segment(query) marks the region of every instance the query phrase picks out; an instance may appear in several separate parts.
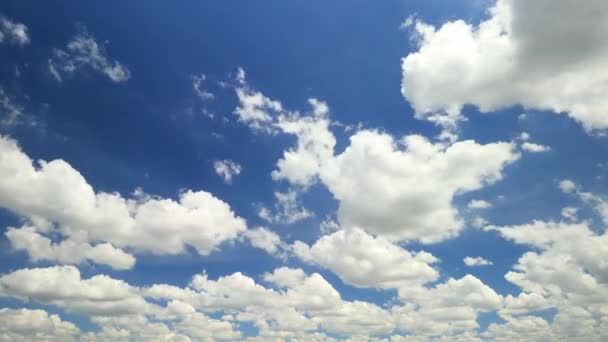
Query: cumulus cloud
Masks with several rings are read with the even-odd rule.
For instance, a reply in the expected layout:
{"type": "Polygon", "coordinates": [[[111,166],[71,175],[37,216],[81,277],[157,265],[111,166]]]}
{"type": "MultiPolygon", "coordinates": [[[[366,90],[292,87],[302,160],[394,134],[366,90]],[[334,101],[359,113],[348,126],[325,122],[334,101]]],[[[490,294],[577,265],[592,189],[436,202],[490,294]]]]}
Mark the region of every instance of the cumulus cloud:
{"type": "MultiPolygon", "coordinates": [[[[272,175],[275,180],[284,180],[294,186],[304,189],[318,181],[325,185],[339,203],[338,218],[340,225],[345,228],[358,227],[374,235],[380,235],[395,240],[417,240],[427,243],[437,242],[456,235],[463,226],[462,220],[452,201],[456,195],[480,189],[501,179],[504,168],[520,158],[514,143],[498,142],[483,145],[471,140],[448,143],[435,143],[420,135],[407,135],[398,139],[388,134],[373,130],[359,130],[350,137],[350,143],[342,153],[334,154],[335,138],[330,128],[327,104],[311,98],[312,113],[305,114],[285,110],[281,104],[252,89],[242,77],[236,88],[237,95],[244,92],[265,100],[254,102],[265,104],[256,107],[256,116],[265,120],[246,121],[254,115],[241,115],[241,120],[250,123],[254,129],[269,127],[266,131],[279,132],[297,136],[296,147],[285,151],[272,175]]],[[[249,102],[240,97],[237,113],[248,107],[249,102]]]]}
{"type": "Polygon", "coordinates": [[[285,248],[284,244],[281,240],[280,236],[264,227],[257,227],[259,228],[250,229],[244,232],[242,236],[247,239],[252,246],[263,250],[272,255],[275,255],[281,252],[285,248]]]}
{"type": "Polygon", "coordinates": [[[431,265],[439,261],[434,256],[423,251],[414,253],[400,247],[380,237],[375,238],[358,229],[347,230],[340,230],[330,235],[323,236],[311,246],[299,241],[292,246],[295,254],[304,261],[315,264],[330,270],[341,278],[344,282],[359,287],[371,287],[388,289],[418,286],[436,280],[439,276],[439,272],[431,265]]]}
{"type": "Polygon", "coordinates": [[[404,57],[402,61],[403,80],[402,93],[415,110],[416,117],[433,121],[451,130],[462,117],[461,110],[465,104],[475,105],[483,112],[490,112],[517,105],[536,110],[549,110],[559,113],[565,113],[582,124],[587,131],[603,130],[608,128],[608,101],[605,96],[608,82],[608,68],[604,57],[607,53],[608,21],[608,8],[602,0],[589,1],[583,6],[568,0],[553,1],[499,0],[488,10],[488,17],[476,25],[460,20],[449,21],[436,28],[419,20],[411,25],[418,43],[418,50],[404,57]]]}
{"type": "Polygon", "coordinates": [[[38,233],[35,227],[28,226],[24,226],[20,228],[9,227],[5,235],[15,249],[26,251],[32,261],[51,261],[62,264],[78,264],[88,260],[98,264],[105,264],[113,268],[123,270],[132,268],[135,263],[135,258],[122,250],[115,247],[108,243],[103,243],[93,246],[89,243],[85,241],[81,241],[77,238],[68,239],[64,240],[59,243],[54,243],[48,238],[38,233]]]}
{"type": "Polygon", "coordinates": [[[606,310],[608,294],[608,268],[606,264],[608,235],[595,233],[588,227],[586,222],[574,223],[543,221],[534,221],[527,224],[513,226],[489,227],[488,229],[497,231],[503,237],[516,243],[528,245],[535,248],[520,257],[513,270],[505,274],[505,279],[521,288],[522,292],[518,297],[507,297],[504,308],[499,312],[508,322],[504,325],[494,324],[488,330],[487,335],[518,334],[526,333],[526,325],[531,322],[514,320],[514,315],[531,313],[540,309],[555,308],[557,313],[551,324],[545,324],[534,318],[536,325],[542,326],[545,331],[544,336],[550,336],[554,339],[577,339],[589,341],[601,341],[607,337],[605,328],[608,317],[606,310]],[[516,332],[511,330],[513,323],[521,324],[516,332]]]}
{"type": "Polygon", "coordinates": [[[457,142],[451,145],[435,144],[420,135],[405,136],[398,142],[390,135],[373,131],[361,131],[350,137],[350,145],[340,154],[331,159],[321,171],[321,179],[339,202],[338,217],[341,225],[347,227],[360,227],[370,233],[377,234],[396,240],[419,240],[425,243],[432,243],[457,235],[463,224],[461,217],[452,204],[453,198],[458,194],[476,190],[501,179],[504,167],[519,158],[511,143],[501,142],[482,145],[470,140],[457,142]]]}
{"type": "Polygon", "coordinates": [[[22,46],[30,42],[29,34],[28,33],[28,29],[25,25],[21,23],[17,23],[5,17],[0,17],[0,44],[6,39],[10,42],[15,43],[22,46]]]}
{"type": "Polygon", "coordinates": [[[483,266],[492,265],[494,264],[490,261],[481,257],[470,257],[468,256],[463,259],[464,264],[468,266],[483,266]]]}
{"type": "Polygon", "coordinates": [[[226,184],[231,184],[233,178],[241,173],[242,169],[241,165],[231,160],[226,159],[224,160],[216,160],[213,164],[215,172],[221,177],[226,184]]]}
{"type": "Polygon", "coordinates": [[[65,76],[71,76],[78,71],[86,69],[101,73],[108,77],[112,82],[123,82],[128,80],[131,74],[129,69],[117,61],[113,61],[108,57],[103,45],[100,46],[92,35],[85,31],[79,33],[70,40],[65,49],[54,49],[52,58],[48,60],[49,72],[54,79],[61,82],[65,76]]]}
{"type": "Polygon", "coordinates": [[[7,232],[20,247],[36,253],[35,258],[50,258],[68,260],[88,259],[127,268],[131,258],[115,248],[125,248],[140,252],[147,252],[155,254],[176,254],[186,252],[186,246],[192,246],[202,255],[207,255],[217,248],[222,242],[233,239],[246,229],[245,220],[235,215],[228,204],[204,191],[185,190],[179,196],[179,201],[147,195],[138,189],[131,198],[126,198],[117,193],[95,192],[93,188],[80,173],[63,160],[39,161],[37,166],[20,148],[15,141],[5,137],[0,137],[0,206],[7,209],[29,221],[26,231],[14,229],[7,232]],[[47,237],[53,234],[65,237],[67,241],[58,245],[50,244],[47,237]],[[72,248],[74,242],[91,244],[83,250],[72,248]],[[67,256],[62,254],[71,250],[77,255],[67,256]],[[41,251],[30,247],[35,245],[44,247],[41,251]],[[92,247],[92,240],[100,243],[92,247]]]}
{"type": "Polygon", "coordinates": [[[24,341],[28,340],[45,341],[76,341],[75,336],[81,332],[75,324],[62,320],[58,315],[50,314],[43,310],[19,309],[14,309],[4,308],[0,310],[0,340],[7,341],[24,341]]]}

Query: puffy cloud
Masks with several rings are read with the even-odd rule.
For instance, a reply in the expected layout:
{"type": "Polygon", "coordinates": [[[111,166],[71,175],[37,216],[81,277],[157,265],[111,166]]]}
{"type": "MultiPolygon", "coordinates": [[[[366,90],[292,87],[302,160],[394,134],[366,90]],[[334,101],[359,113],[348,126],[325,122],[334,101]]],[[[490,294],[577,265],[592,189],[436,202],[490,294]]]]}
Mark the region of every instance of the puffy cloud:
{"type": "Polygon", "coordinates": [[[242,235],[251,243],[252,246],[263,250],[272,255],[274,255],[282,251],[285,247],[279,236],[275,233],[267,229],[262,227],[246,230],[242,235]]]}
{"type": "Polygon", "coordinates": [[[277,163],[277,169],[272,172],[272,178],[276,180],[286,180],[295,185],[304,186],[308,186],[313,183],[320,170],[324,165],[325,161],[333,157],[334,149],[336,142],[335,138],[329,129],[330,122],[328,118],[328,107],[324,102],[314,99],[308,99],[312,107],[312,116],[302,116],[294,114],[280,116],[276,125],[283,133],[297,136],[297,146],[284,152],[283,156],[277,163]]]}
{"type": "Polygon", "coordinates": [[[485,209],[491,207],[491,203],[488,202],[484,200],[471,200],[467,205],[468,208],[471,209],[485,209]]]}
{"type": "MultiPolygon", "coordinates": [[[[48,162],[40,161],[37,167],[13,140],[0,136],[0,206],[14,212],[29,221],[37,234],[42,235],[57,234],[79,242],[107,242],[113,246],[96,244],[86,256],[89,260],[99,261],[109,256],[104,253],[112,250],[112,256],[122,259],[117,263],[127,267],[127,257],[114,248],[125,248],[157,254],[176,254],[186,252],[186,246],[192,246],[202,255],[208,255],[223,242],[235,238],[246,229],[245,221],[234,214],[229,205],[208,192],[187,190],[181,193],[178,201],[148,195],[139,190],[130,198],[125,198],[117,193],[95,192],[82,175],[65,161],[59,159],[48,162]]],[[[21,240],[22,244],[25,237],[37,239],[37,243],[47,244],[36,236],[31,236],[32,229],[25,231],[12,230],[6,233],[13,235],[13,241],[21,240]]],[[[63,249],[51,245],[50,253],[66,252],[70,249],[66,242],[63,249]]],[[[75,251],[80,255],[83,251],[75,251]]]]}
{"type": "Polygon", "coordinates": [[[49,73],[60,83],[66,75],[70,76],[81,69],[88,69],[102,73],[108,77],[112,82],[122,82],[127,81],[130,77],[130,70],[117,61],[113,61],[109,59],[103,46],[100,46],[92,35],[85,31],[75,35],[67,45],[65,50],[57,49],[53,50],[53,57],[48,61],[49,73]]]}
{"type": "Polygon", "coordinates": [[[475,105],[483,112],[489,112],[517,105],[536,110],[549,110],[559,113],[565,113],[582,124],[587,131],[608,129],[608,101],[604,95],[607,89],[608,69],[604,56],[608,53],[607,47],[608,27],[608,7],[603,0],[591,0],[583,6],[568,0],[545,0],[532,2],[524,0],[497,0],[489,10],[489,17],[476,25],[461,20],[449,21],[437,28],[419,21],[412,25],[415,38],[418,42],[418,50],[402,59],[403,78],[402,93],[414,108],[416,117],[431,120],[451,130],[462,117],[460,111],[465,104],[475,105]]]}
{"type": "MultiPolygon", "coordinates": [[[[606,310],[608,294],[608,266],[604,261],[608,256],[608,234],[597,234],[588,227],[586,222],[574,223],[535,221],[531,223],[516,226],[492,227],[487,228],[496,231],[505,238],[520,244],[529,245],[535,249],[522,255],[512,270],[504,276],[508,281],[520,287],[523,291],[517,298],[507,299],[505,308],[501,312],[502,316],[525,313],[536,310],[550,307],[557,308],[557,313],[551,325],[551,334],[557,338],[570,340],[601,341],[607,337],[605,327],[608,320],[608,314],[606,310]]],[[[499,328],[508,331],[508,326],[499,328]]]]}
{"type": "Polygon", "coordinates": [[[4,308],[0,310],[0,340],[5,341],[29,340],[44,341],[75,341],[75,336],[81,332],[77,326],[70,322],[64,321],[57,315],[49,315],[45,310],[14,309],[4,308]]]}
{"type": "Polygon", "coordinates": [[[432,243],[457,235],[463,224],[458,212],[452,205],[453,198],[458,194],[476,190],[501,179],[504,167],[518,159],[519,155],[514,150],[512,144],[503,142],[482,145],[470,140],[457,142],[451,145],[435,144],[420,135],[407,135],[398,143],[390,135],[373,131],[361,131],[350,137],[350,145],[340,154],[331,159],[321,171],[321,179],[339,202],[338,218],[343,227],[360,227],[369,233],[381,235],[396,240],[419,240],[425,243],[432,243]]]}
{"type": "Polygon", "coordinates": [[[241,173],[242,169],[241,165],[231,160],[226,159],[224,160],[216,160],[213,164],[215,172],[223,179],[226,184],[230,184],[233,178],[241,173]]]}
{"type": "Polygon", "coordinates": [[[32,261],[54,261],[63,264],[78,264],[87,260],[100,264],[105,264],[116,269],[131,269],[135,263],[135,259],[132,255],[114,247],[108,243],[104,243],[93,246],[87,242],[79,241],[76,239],[66,239],[59,243],[54,243],[48,238],[36,232],[36,228],[25,226],[19,229],[10,227],[5,234],[14,249],[26,251],[32,261]]]}
{"type": "Polygon", "coordinates": [[[487,312],[497,310],[502,304],[502,297],[489,287],[472,275],[467,275],[459,279],[450,278],[445,283],[439,284],[432,288],[404,289],[399,291],[400,298],[409,303],[403,306],[396,306],[392,308],[393,313],[397,320],[397,326],[415,335],[438,336],[456,335],[466,331],[472,332],[479,327],[476,320],[480,312],[487,312]]]}
{"type": "Polygon", "coordinates": [[[468,266],[483,266],[492,265],[494,264],[490,261],[481,257],[470,257],[468,256],[463,259],[464,264],[468,266]]]}
{"type": "Polygon", "coordinates": [[[551,150],[552,149],[548,146],[529,142],[524,142],[521,146],[523,150],[534,153],[547,152],[551,150]]]}
{"type": "MultiPolygon", "coordinates": [[[[590,192],[583,191],[583,189],[571,180],[566,179],[559,182],[558,187],[565,193],[572,194],[579,198],[583,202],[591,206],[595,211],[602,219],[604,224],[608,225],[608,202],[604,196],[597,195],[590,192]]],[[[566,209],[568,211],[572,209],[566,209]]],[[[576,211],[573,213],[576,214],[576,211]]]]}
{"type": "Polygon", "coordinates": [[[381,237],[375,238],[358,229],[351,230],[342,230],[322,237],[310,247],[299,241],[294,244],[293,249],[295,254],[304,261],[310,262],[330,270],[336,274],[346,283],[360,287],[372,287],[385,289],[418,286],[436,280],[440,275],[431,265],[439,260],[427,252],[412,253],[396,245],[381,237]]]}
{"type": "Polygon", "coordinates": [[[30,42],[29,34],[28,33],[28,29],[25,25],[21,23],[17,23],[5,17],[0,17],[0,44],[7,37],[11,42],[15,42],[19,45],[24,45],[30,42]]]}
{"type": "Polygon", "coordinates": [[[146,302],[138,294],[137,289],[122,281],[114,279],[104,275],[97,275],[87,279],[82,279],[79,270],[72,266],[56,266],[45,268],[23,269],[0,276],[0,295],[24,300],[28,300],[44,304],[52,304],[70,311],[92,315],[123,315],[144,313],[153,310],[153,305],[146,302]]]}
{"type": "MultiPolygon", "coordinates": [[[[374,235],[380,235],[395,240],[417,240],[427,243],[437,242],[456,235],[463,226],[462,220],[452,201],[456,195],[476,190],[500,180],[505,166],[520,158],[514,143],[499,142],[482,145],[470,140],[446,144],[432,142],[420,135],[407,135],[397,141],[391,135],[372,130],[359,130],[350,137],[350,143],[342,153],[334,154],[335,138],[330,128],[327,104],[311,98],[312,113],[305,115],[285,110],[279,102],[251,89],[242,75],[236,88],[240,101],[235,112],[255,129],[263,127],[269,132],[295,135],[297,139],[296,147],[285,151],[272,175],[275,180],[284,180],[301,189],[305,189],[318,180],[325,185],[339,203],[338,219],[341,226],[345,228],[358,227],[374,235]],[[245,110],[251,102],[258,103],[254,110],[245,110]],[[240,96],[245,93],[259,101],[240,96]],[[259,119],[249,120],[251,116],[259,119]]],[[[265,216],[270,216],[268,209],[261,212],[265,216]]]]}
{"type": "Polygon", "coordinates": [[[574,207],[566,207],[562,208],[560,213],[562,217],[563,217],[569,220],[576,221],[578,220],[577,214],[578,210],[578,208],[574,207]]]}

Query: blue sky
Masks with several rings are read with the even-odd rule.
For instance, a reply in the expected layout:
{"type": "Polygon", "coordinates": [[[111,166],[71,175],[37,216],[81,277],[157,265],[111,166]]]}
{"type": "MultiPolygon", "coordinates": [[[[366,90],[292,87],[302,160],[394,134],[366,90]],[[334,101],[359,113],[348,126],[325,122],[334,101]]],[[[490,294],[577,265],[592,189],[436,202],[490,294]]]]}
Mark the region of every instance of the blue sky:
{"type": "Polygon", "coordinates": [[[77,1],[35,3],[7,1],[0,5],[0,261],[0,340],[341,341],[465,341],[560,340],[601,341],[608,338],[608,266],[606,151],[608,67],[605,63],[608,5],[598,0],[576,7],[568,1],[481,0],[459,1],[272,1],[99,2],[89,6],[77,1]]]}

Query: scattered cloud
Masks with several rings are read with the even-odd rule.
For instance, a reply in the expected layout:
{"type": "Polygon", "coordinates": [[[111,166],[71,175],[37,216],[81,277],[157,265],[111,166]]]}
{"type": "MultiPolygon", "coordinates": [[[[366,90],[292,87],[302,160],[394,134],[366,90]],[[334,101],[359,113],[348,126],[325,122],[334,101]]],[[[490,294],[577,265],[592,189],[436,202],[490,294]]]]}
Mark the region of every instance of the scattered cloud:
{"type": "Polygon", "coordinates": [[[12,43],[15,43],[21,46],[28,44],[30,42],[30,38],[28,32],[28,28],[24,24],[15,22],[6,17],[0,16],[0,43],[6,40],[12,43]]]}
{"type": "Polygon", "coordinates": [[[90,70],[101,73],[108,77],[112,82],[125,82],[130,78],[131,74],[129,69],[116,60],[112,61],[108,56],[103,45],[99,45],[93,36],[84,30],[75,36],[67,44],[66,49],[54,49],[52,58],[48,59],[48,69],[50,74],[56,81],[61,82],[67,76],[72,76],[77,72],[83,70],[90,70]]]}
{"type": "Polygon", "coordinates": [[[491,207],[491,203],[488,202],[484,200],[471,200],[467,205],[468,208],[471,209],[486,209],[491,207]]]}
{"type": "Polygon", "coordinates": [[[242,169],[241,165],[233,161],[228,159],[222,160],[216,160],[213,164],[215,172],[221,177],[226,184],[231,184],[233,178],[241,173],[242,169]]]}
{"type": "Polygon", "coordinates": [[[523,150],[534,153],[547,152],[551,150],[552,149],[548,146],[538,144],[529,142],[524,142],[521,146],[523,150]]]}
{"type": "Polygon", "coordinates": [[[470,257],[468,256],[463,259],[464,264],[471,267],[474,266],[484,266],[493,265],[493,262],[490,261],[481,257],[470,257]]]}

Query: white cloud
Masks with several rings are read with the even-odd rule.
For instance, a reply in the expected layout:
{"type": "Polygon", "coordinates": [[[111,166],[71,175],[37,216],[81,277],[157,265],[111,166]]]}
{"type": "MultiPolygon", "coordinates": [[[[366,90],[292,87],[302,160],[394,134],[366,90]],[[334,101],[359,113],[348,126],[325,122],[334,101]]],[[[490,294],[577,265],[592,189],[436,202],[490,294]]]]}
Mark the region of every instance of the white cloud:
{"type": "Polygon", "coordinates": [[[68,239],[64,240],[59,243],[52,243],[50,239],[36,232],[36,228],[28,226],[24,226],[18,229],[10,226],[5,234],[14,249],[26,251],[32,261],[53,261],[62,264],[78,264],[88,260],[100,264],[105,264],[113,268],[123,270],[132,268],[135,263],[135,258],[130,254],[126,253],[122,250],[114,247],[108,243],[104,243],[93,246],[87,242],[76,239],[68,239]]]}
{"type": "Polygon", "coordinates": [[[58,315],[50,314],[43,310],[17,309],[2,308],[0,311],[0,340],[5,341],[34,341],[75,341],[75,336],[81,332],[77,326],[70,322],[62,320],[58,315]]]}
{"type": "Polygon", "coordinates": [[[571,180],[565,179],[567,180],[564,180],[560,181],[559,186],[560,190],[564,192],[565,193],[571,193],[575,191],[577,187],[575,183],[571,180]]]}
{"type": "Polygon", "coordinates": [[[261,207],[258,213],[258,216],[268,222],[273,223],[278,223],[289,224],[306,219],[313,216],[313,213],[303,207],[300,200],[298,199],[299,193],[295,189],[290,189],[286,192],[275,192],[274,194],[276,201],[274,212],[265,207],[261,207]]]}
{"type": "MultiPolygon", "coordinates": [[[[350,143],[341,154],[334,154],[335,137],[329,129],[328,107],[325,103],[311,98],[312,113],[305,115],[284,110],[280,103],[252,90],[242,77],[236,87],[241,102],[235,112],[239,112],[248,107],[248,100],[241,98],[240,93],[246,92],[259,99],[255,117],[264,119],[249,121],[245,118],[254,115],[241,115],[242,120],[250,123],[254,129],[265,128],[266,132],[293,134],[298,139],[296,148],[287,150],[277,164],[277,169],[271,174],[275,180],[285,180],[302,191],[318,180],[325,185],[339,203],[338,219],[341,226],[345,228],[358,227],[374,235],[380,235],[395,240],[417,240],[427,243],[437,242],[456,235],[463,226],[462,220],[452,201],[456,195],[476,190],[500,180],[504,167],[520,158],[514,143],[499,142],[482,145],[470,140],[448,144],[432,142],[420,135],[407,135],[398,140],[388,134],[372,130],[359,130],[350,137],[350,143]]],[[[262,217],[271,217],[269,209],[261,209],[262,217]]]]}
{"type": "Polygon", "coordinates": [[[17,23],[5,17],[0,17],[0,44],[7,37],[12,42],[16,42],[17,44],[22,46],[30,42],[29,34],[28,33],[28,29],[25,25],[21,23],[17,23]]]}
{"type": "Polygon", "coordinates": [[[457,142],[451,145],[434,144],[418,134],[406,136],[398,143],[390,135],[373,131],[361,131],[350,137],[350,145],[340,154],[331,159],[321,171],[321,179],[339,202],[338,218],[343,227],[360,227],[369,233],[381,235],[396,240],[419,240],[425,243],[435,242],[457,235],[463,224],[457,209],[451,204],[456,195],[479,189],[501,179],[504,167],[519,158],[512,144],[503,142],[482,145],[470,140],[457,142]]]}
{"type": "Polygon", "coordinates": [[[491,207],[491,203],[488,202],[484,200],[471,200],[467,205],[468,208],[471,209],[486,209],[490,207],[491,207]]]}
{"type": "Polygon", "coordinates": [[[275,255],[280,252],[285,248],[284,244],[276,233],[269,230],[263,227],[257,227],[259,228],[250,229],[246,230],[242,235],[250,242],[252,246],[263,250],[272,255],[275,255]]]}
{"type": "Polygon", "coordinates": [[[129,80],[131,72],[127,68],[119,62],[110,60],[105,51],[104,46],[100,46],[96,41],[93,36],[85,31],[78,34],[68,43],[65,50],[57,49],[53,50],[53,56],[48,62],[49,72],[60,83],[65,75],[72,75],[81,69],[88,69],[105,74],[112,82],[123,82],[129,80]]]}
{"type": "Polygon", "coordinates": [[[73,312],[95,315],[124,315],[140,313],[145,313],[154,309],[153,305],[146,302],[137,294],[137,289],[122,281],[114,279],[104,275],[97,275],[87,279],[82,279],[79,270],[73,266],[56,266],[45,268],[23,269],[0,276],[0,295],[10,297],[37,302],[43,304],[51,304],[73,312]]]}
{"type": "Polygon", "coordinates": [[[414,108],[416,117],[434,121],[451,130],[462,117],[460,112],[464,104],[473,104],[483,112],[490,112],[520,104],[528,109],[549,110],[559,113],[565,113],[582,124],[587,131],[608,129],[608,101],[604,95],[608,86],[608,69],[604,56],[608,53],[607,34],[608,5],[602,0],[587,1],[584,6],[568,0],[547,0],[537,1],[515,0],[498,0],[489,10],[489,17],[475,26],[462,20],[449,21],[437,28],[419,21],[413,25],[415,37],[418,41],[418,50],[402,59],[403,80],[402,93],[414,108]]]}
{"type": "Polygon", "coordinates": [[[194,75],[191,77],[192,81],[192,86],[194,91],[200,100],[205,102],[214,99],[214,94],[204,89],[203,86],[204,81],[207,79],[206,75],[202,74],[200,75],[194,75]]]}
{"type": "Polygon", "coordinates": [[[481,257],[470,257],[468,256],[463,259],[464,264],[468,266],[483,266],[492,265],[494,264],[490,261],[481,257]]]}
{"type": "Polygon", "coordinates": [[[548,146],[529,142],[524,142],[521,146],[522,149],[526,151],[534,153],[547,152],[551,150],[552,149],[548,146]]]}
{"type": "MultiPolygon", "coordinates": [[[[96,192],[80,173],[64,161],[59,159],[48,162],[40,161],[38,166],[19,148],[15,141],[0,136],[0,205],[25,219],[37,234],[47,236],[53,235],[65,237],[68,241],[108,243],[112,245],[97,245],[85,256],[90,260],[102,261],[102,256],[96,253],[96,249],[110,250],[112,246],[156,254],[176,254],[186,252],[186,246],[193,246],[201,255],[207,255],[217,248],[222,242],[233,239],[246,229],[246,221],[235,215],[228,204],[204,191],[184,190],[177,200],[151,196],[137,190],[132,198],[125,198],[117,193],[96,192]]],[[[122,260],[119,264],[126,266],[126,256],[113,249],[122,260]]],[[[48,253],[58,253],[57,246],[53,246],[48,253]]],[[[16,230],[11,230],[13,236],[20,233],[16,230]]],[[[77,255],[81,255],[83,251],[77,251],[77,255]]],[[[28,232],[21,232],[23,237],[28,232]]]]}
{"type": "Polygon", "coordinates": [[[310,247],[298,240],[293,246],[294,253],[304,261],[316,264],[337,274],[344,282],[359,287],[372,287],[385,289],[418,286],[436,280],[440,274],[430,265],[439,261],[434,256],[423,251],[415,253],[406,250],[382,238],[375,238],[358,229],[340,230],[330,235],[323,236],[310,247]]]}
{"type": "Polygon", "coordinates": [[[213,164],[215,172],[223,179],[226,184],[230,184],[233,178],[241,173],[242,169],[241,165],[231,160],[226,159],[224,160],[216,160],[213,164]]]}
{"type": "MultiPolygon", "coordinates": [[[[552,307],[557,309],[557,313],[545,336],[551,336],[555,339],[594,341],[602,341],[607,337],[605,328],[608,321],[608,313],[605,309],[608,304],[608,267],[604,261],[608,256],[608,235],[595,233],[588,227],[586,222],[576,223],[533,221],[532,223],[515,226],[491,227],[505,238],[520,244],[525,244],[534,247],[533,251],[524,253],[510,272],[505,275],[506,280],[520,287],[523,292],[516,298],[507,298],[505,307],[500,312],[507,320],[506,326],[495,325],[489,329],[489,333],[504,333],[509,331],[512,315],[530,313],[536,310],[552,307]]],[[[525,333],[524,329],[517,333],[525,333]]]]}

